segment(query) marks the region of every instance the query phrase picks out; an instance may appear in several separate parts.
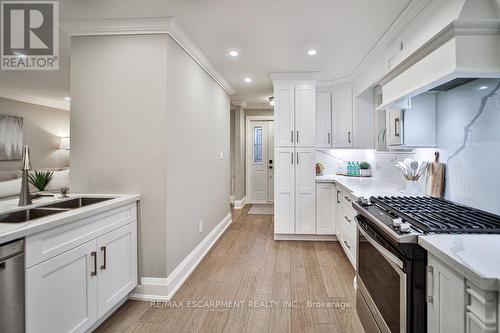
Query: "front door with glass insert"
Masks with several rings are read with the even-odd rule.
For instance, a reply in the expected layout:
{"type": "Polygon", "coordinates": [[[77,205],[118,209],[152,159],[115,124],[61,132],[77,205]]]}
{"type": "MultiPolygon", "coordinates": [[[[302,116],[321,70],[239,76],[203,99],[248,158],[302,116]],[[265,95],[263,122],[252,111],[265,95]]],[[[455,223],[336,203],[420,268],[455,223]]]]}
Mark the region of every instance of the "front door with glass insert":
{"type": "Polygon", "coordinates": [[[249,176],[249,186],[250,202],[257,203],[265,203],[273,201],[273,171],[274,145],[273,141],[274,133],[274,121],[251,121],[250,132],[247,138],[252,141],[249,147],[250,150],[248,155],[251,160],[249,164],[250,165],[249,176]]]}

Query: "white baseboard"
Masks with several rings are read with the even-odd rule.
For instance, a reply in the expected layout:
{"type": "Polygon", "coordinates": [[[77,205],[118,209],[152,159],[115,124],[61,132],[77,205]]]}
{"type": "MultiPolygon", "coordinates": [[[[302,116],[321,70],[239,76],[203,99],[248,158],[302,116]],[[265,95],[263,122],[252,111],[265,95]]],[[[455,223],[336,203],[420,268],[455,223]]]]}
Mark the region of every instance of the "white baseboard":
{"type": "Polygon", "coordinates": [[[223,218],[223,219],[198,245],[174,270],[167,278],[156,278],[142,277],[140,285],[130,294],[130,299],[154,301],[169,301],[175,294],[185,281],[198,265],[212,247],[232,222],[231,212],[223,218]]]}
{"type": "Polygon", "coordinates": [[[246,204],[247,199],[248,198],[244,197],[240,200],[235,200],[234,203],[234,209],[242,209],[246,204]]]}
{"type": "Polygon", "coordinates": [[[307,241],[338,241],[338,239],[336,235],[308,235],[288,234],[274,234],[274,240],[286,240],[307,241]]]}

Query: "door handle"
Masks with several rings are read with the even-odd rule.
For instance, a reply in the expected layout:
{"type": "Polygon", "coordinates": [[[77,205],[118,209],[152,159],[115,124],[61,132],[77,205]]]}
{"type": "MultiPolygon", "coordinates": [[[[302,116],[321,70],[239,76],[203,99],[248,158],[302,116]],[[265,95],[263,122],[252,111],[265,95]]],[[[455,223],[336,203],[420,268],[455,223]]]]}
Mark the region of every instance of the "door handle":
{"type": "Polygon", "coordinates": [[[294,134],[292,129],[291,131],[291,143],[295,142],[294,141],[294,134]]]}
{"type": "Polygon", "coordinates": [[[296,134],[296,142],[299,143],[299,132],[297,129],[296,134]]]}
{"type": "Polygon", "coordinates": [[[93,251],[91,252],[91,256],[93,259],[93,271],[91,272],[91,276],[96,276],[97,274],[97,252],[93,251]]]}
{"type": "Polygon", "coordinates": [[[102,245],[101,250],[103,253],[103,263],[100,267],[101,270],[105,270],[107,265],[106,260],[107,262],[107,257],[106,246],[103,246],[102,245]]]}
{"type": "Polygon", "coordinates": [[[351,133],[349,130],[348,135],[348,143],[351,143],[351,133]]]}
{"type": "Polygon", "coordinates": [[[433,266],[426,266],[427,279],[426,288],[426,301],[429,303],[433,303],[433,281],[434,275],[433,270],[433,266]]]}
{"type": "Polygon", "coordinates": [[[291,164],[295,163],[294,162],[294,156],[293,152],[289,153],[291,154],[291,164]]]}

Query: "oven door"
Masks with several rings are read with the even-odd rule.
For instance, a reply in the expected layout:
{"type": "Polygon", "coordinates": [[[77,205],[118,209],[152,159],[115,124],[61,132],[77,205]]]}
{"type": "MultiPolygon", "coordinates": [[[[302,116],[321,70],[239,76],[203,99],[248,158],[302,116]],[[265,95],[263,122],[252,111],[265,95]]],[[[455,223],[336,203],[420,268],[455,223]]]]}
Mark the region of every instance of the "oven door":
{"type": "MultiPolygon", "coordinates": [[[[368,310],[374,320],[362,321],[367,331],[394,332],[407,332],[407,304],[406,300],[407,290],[407,276],[404,270],[404,257],[398,254],[396,249],[372,228],[365,223],[359,223],[361,217],[357,217],[358,223],[358,257],[357,277],[358,291],[361,295],[365,306],[357,306],[359,312],[363,309],[368,310]],[[373,326],[374,321],[378,327],[367,328],[366,326],[373,326]]],[[[360,318],[369,318],[366,313],[360,314],[360,318]]]]}

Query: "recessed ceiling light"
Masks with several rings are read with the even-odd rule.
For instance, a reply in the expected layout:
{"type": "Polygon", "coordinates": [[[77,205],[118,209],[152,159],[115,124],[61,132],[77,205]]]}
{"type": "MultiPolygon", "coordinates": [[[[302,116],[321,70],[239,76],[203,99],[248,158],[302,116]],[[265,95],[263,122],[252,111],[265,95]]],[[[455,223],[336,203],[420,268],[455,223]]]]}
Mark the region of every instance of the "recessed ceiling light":
{"type": "Polygon", "coordinates": [[[483,86],[479,87],[480,90],[484,90],[488,88],[488,86],[483,86]]]}
{"type": "Polygon", "coordinates": [[[244,81],[248,83],[253,81],[252,80],[250,77],[246,77],[245,79],[244,77],[244,81]]]}
{"type": "Polygon", "coordinates": [[[67,101],[70,101],[72,99],[69,97],[65,97],[63,98],[67,101]]]}
{"type": "Polygon", "coordinates": [[[239,54],[239,52],[235,50],[231,50],[229,53],[229,55],[233,57],[237,57],[239,54]]]}
{"type": "Polygon", "coordinates": [[[308,54],[312,56],[316,55],[317,54],[317,50],[313,49],[311,49],[307,51],[308,54]]]}

